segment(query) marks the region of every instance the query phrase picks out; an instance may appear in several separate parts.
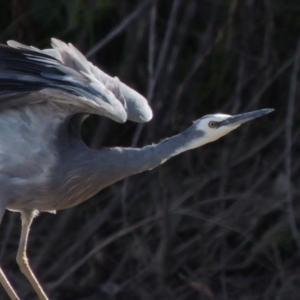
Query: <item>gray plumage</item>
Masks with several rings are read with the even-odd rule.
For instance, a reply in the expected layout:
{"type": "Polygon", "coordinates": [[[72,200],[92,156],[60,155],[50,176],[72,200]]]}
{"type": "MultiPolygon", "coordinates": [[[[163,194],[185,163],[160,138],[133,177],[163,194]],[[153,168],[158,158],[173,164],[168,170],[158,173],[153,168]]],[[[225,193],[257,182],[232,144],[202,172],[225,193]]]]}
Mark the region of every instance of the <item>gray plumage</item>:
{"type": "MultiPolygon", "coordinates": [[[[154,168],[173,156],[213,141],[225,135],[243,123],[271,112],[270,108],[234,116],[220,114],[208,115],[198,120],[190,127],[183,132],[159,143],[139,149],[129,148],[107,148],[99,150],[89,149],[80,138],[80,128],[83,118],[88,114],[97,114],[119,122],[130,120],[137,122],[148,122],[152,117],[152,113],[145,98],[116,78],[111,77],[92,65],[73,45],[52,39],[52,49],[41,50],[23,45],[14,41],[9,41],[8,46],[0,45],[0,217],[0,221],[6,209],[22,212],[22,230],[17,259],[21,269],[31,283],[41,300],[48,299],[31,270],[26,257],[26,247],[29,229],[33,218],[39,211],[54,211],[72,207],[85,201],[102,189],[130,175],[154,168]]],[[[0,281],[12,300],[19,298],[0,268],[0,281]]]]}

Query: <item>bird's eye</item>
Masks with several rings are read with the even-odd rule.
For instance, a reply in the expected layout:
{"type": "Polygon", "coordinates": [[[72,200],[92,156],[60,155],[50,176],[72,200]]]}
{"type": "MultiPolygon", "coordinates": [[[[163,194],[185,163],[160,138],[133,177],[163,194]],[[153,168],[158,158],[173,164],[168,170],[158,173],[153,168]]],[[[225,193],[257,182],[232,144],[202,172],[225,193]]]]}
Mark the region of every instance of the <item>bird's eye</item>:
{"type": "Polygon", "coordinates": [[[210,121],[208,125],[209,125],[210,128],[216,128],[217,123],[213,121],[210,121]]]}

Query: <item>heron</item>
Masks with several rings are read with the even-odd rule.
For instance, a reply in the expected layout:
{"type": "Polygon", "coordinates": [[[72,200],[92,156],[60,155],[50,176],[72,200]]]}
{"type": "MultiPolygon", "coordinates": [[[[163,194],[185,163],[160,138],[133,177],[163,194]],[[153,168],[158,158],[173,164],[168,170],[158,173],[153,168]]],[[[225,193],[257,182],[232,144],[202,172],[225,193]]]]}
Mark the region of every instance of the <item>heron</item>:
{"type": "MultiPolygon", "coordinates": [[[[109,118],[121,124],[127,120],[141,123],[148,122],[152,117],[152,112],[145,98],[115,77],[111,77],[88,61],[83,54],[72,45],[53,38],[51,42],[52,48],[42,50],[32,46],[27,46],[15,41],[8,41],[6,45],[0,45],[0,220],[2,220],[5,210],[20,212],[22,227],[16,260],[22,273],[26,276],[40,300],[48,300],[47,296],[37,278],[30,267],[26,251],[30,227],[35,216],[40,212],[52,212],[73,207],[87,200],[106,187],[131,175],[155,168],[174,156],[191,149],[197,148],[221,138],[244,123],[272,112],[274,109],[262,109],[235,115],[217,113],[205,116],[197,120],[189,127],[180,133],[157,143],[140,148],[125,148],[119,147],[96,149],[91,149],[83,141],[80,134],[81,124],[87,116],[94,114],[109,118]]],[[[11,300],[21,299],[0,267],[0,282],[11,300]]]]}

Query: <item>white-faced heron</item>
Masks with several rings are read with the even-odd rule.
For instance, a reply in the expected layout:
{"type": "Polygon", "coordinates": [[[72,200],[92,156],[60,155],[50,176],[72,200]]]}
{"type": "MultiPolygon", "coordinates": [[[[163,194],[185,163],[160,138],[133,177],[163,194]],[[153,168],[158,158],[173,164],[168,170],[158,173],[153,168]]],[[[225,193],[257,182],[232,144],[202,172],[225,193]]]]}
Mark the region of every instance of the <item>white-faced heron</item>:
{"type": "MultiPolygon", "coordinates": [[[[52,49],[41,50],[12,41],[0,46],[0,222],[6,209],[21,212],[22,228],[17,257],[17,262],[41,300],[48,299],[41,286],[30,268],[26,253],[26,248],[30,226],[34,217],[40,212],[54,211],[69,208],[84,202],[104,188],[126,177],[143,171],[152,169],[178,154],[216,140],[234,130],[243,123],[271,112],[273,109],[263,109],[233,116],[222,114],[207,115],[194,122],[192,126],[181,133],[158,143],[141,148],[107,148],[99,150],[93,150],[87,147],[80,137],[80,125],[87,114],[97,114],[121,123],[127,120],[138,122],[148,122],[152,117],[152,112],[145,98],[118,80],[106,74],[92,64],[71,44],[66,44],[56,39],[52,39],[52,49]]],[[[12,300],[19,298],[0,267],[0,282],[12,300]]]]}

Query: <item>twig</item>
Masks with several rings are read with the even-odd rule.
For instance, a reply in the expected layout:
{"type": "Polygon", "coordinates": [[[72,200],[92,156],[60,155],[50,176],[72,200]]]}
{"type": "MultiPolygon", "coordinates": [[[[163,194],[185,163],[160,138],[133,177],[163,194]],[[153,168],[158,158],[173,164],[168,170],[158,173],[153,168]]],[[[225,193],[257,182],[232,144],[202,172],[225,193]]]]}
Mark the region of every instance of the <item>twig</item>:
{"type": "Polygon", "coordinates": [[[292,132],[293,120],[295,101],[297,89],[297,81],[299,69],[300,51],[300,37],[299,37],[292,71],[288,102],[287,111],[286,123],[285,146],[285,168],[287,189],[286,191],[287,213],[288,220],[292,234],[299,251],[300,251],[300,239],[299,234],[296,223],[294,210],[293,205],[293,194],[291,182],[292,168],[292,132]]]}
{"type": "MultiPolygon", "coordinates": [[[[149,82],[147,96],[147,100],[151,104],[154,93],[155,88],[157,84],[159,76],[160,76],[161,72],[168,49],[170,45],[170,41],[172,34],[174,30],[175,22],[179,9],[179,5],[181,0],[176,0],[173,4],[167,28],[164,39],[163,44],[160,51],[157,64],[155,69],[149,68],[153,73],[148,74],[151,76],[149,82]]],[[[151,14],[150,38],[150,42],[154,41],[154,33],[155,25],[154,23],[156,19],[156,7],[153,7],[151,14]]],[[[131,146],[136,146],[138,140],[141,134],[142,130],[144,126],[143,124],[139,124],[132,140],[131,146]]],[[[149,55],[152,55],[154,50],[153,45],[149,45],[149,55]]],[[[152,64],[153,62],[153,56],[152,58],[152,64]]]]}
{"type": "Polygon", "coordinates": [[[106,44],[110,41],[116,36],[120,34],[125,28],[140,15],[143,11],[153,0],[146,0],[139,6],[128,16],[113,30],[103,39],[96,44],[92,49],[88,51],[85,55],[88,58],[95,54],[97,52],[106,44]]]}
{"type": "Polygon", "coordinates": [[[156,217],[151,217],[144,219],[141,221],[135,224],[123,229],[119,231],[115,234],[110,236],[103,241],[98,243],[83,257],[68,270],[60,277],[54,282],[51,284],[51,288],[55,288],[63,282],[73,273],[80,267],[90,258],[98,252],[107,246],[123,236],[128,234],[149,223],[152,222],[159,220],[162,216],[154,216],[156,217]]]}

